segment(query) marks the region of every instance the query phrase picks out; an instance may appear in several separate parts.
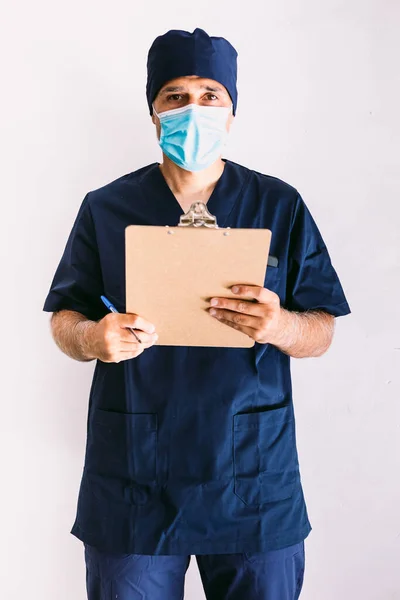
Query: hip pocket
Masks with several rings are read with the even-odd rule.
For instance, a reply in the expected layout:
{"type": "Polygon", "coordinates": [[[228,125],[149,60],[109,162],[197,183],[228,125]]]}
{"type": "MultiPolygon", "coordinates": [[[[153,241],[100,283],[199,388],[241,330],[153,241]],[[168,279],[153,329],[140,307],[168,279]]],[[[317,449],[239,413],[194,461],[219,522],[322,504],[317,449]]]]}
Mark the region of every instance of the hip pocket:
{"type": "Polygon", "coordinates": [[[86,466],[87,470],[100,475],[134,480],[140,483],[148,483],[155,482],[157,478],[157,413],[122,413],[96,409],[89,424],[88,439],[86,458],[86,466]]]}
{"type": "Polygon", "coordinates": [[[275,409],[263,410],[259,412],[240,413],[233,416],[234,492],[246,505],[255,505],[282,500],[291,496],[299,476],[299,472],[296,447],[295,442],[294,421],[290,405],[275,409]]]}

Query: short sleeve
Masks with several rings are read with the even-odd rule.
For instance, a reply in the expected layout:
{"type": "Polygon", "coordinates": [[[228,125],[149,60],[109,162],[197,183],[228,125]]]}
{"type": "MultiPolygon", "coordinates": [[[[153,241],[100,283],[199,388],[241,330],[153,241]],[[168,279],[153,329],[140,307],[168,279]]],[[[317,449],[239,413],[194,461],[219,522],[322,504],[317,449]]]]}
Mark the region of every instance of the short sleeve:
{"type": "Polygon", "coordinates": [[[97,320],[105,315],[100,296],[103,292],[101,269],[94,225],[87,194],[82,202],[68,239],[62,256],[57,268],[43,307],[43,311],[52,312],[64,309],[78,311],[91,320],[97,320]]]}
{"type": "Polygon", "coordinates": [[[289,245],[287,285],[285,308],[296,311],[317,310],[322,310],[335,316],[342,316],[351,312],[338,276],[332,264],[329,253],[318,228],[309,210],[300,195],[298,193],[297,201],[292,222],[289,245]]]}

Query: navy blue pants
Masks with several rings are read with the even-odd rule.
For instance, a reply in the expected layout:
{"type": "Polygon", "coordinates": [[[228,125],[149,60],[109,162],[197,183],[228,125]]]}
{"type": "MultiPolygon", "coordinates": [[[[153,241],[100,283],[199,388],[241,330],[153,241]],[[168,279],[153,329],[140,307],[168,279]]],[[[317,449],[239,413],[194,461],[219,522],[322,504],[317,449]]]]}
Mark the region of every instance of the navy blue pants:
{"type": "MultiPolygon", "coordinates": [[[[260,553],[196,555],[197,562],[204,590],[207,600],[298,600],[303,582],[305,557],[303,541],[295,545],[279,550],[260,553]]],[[[191,555],[163,555],[113,554],[101,552],[85,543],[86,577],[88,600],[182,600],[184,596],[184,586],[185,574],[190,562],[191,555]]]]}

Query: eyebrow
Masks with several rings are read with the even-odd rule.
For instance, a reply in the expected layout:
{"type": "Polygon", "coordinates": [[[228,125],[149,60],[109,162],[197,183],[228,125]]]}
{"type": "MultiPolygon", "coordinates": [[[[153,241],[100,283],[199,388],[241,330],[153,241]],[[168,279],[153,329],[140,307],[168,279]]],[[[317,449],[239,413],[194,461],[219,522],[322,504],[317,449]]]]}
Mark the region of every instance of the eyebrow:
{"type": "MultiPolygon", "coordinates": [[[[183,86],[167,86],[161,90],[160,94],[183,92],[187,89],[183,86]]],[[[201,86],[201,89],[212,92],[224,92],[223,88],[216,86],[218,87],[208,86],[201,86]]]]}

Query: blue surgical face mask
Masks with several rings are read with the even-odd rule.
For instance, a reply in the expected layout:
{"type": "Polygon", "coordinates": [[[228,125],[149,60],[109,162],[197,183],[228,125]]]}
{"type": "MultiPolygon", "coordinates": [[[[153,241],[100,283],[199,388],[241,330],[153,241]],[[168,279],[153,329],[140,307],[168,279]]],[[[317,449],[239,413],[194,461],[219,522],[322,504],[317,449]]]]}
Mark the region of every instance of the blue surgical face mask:
{"type": "Polygon", "coordinates": [[[159,143],[165,155],[182,168],[189,171],[200,171],[212,165],[221,155],[227,139],[227,131],[226,127],[228,118],[233,107],[200,106],[195,104],[190,104],[184,107],[162,112],[158,114],[153,107],[154,114],[159,118],[161,127],[159,143]]]}

